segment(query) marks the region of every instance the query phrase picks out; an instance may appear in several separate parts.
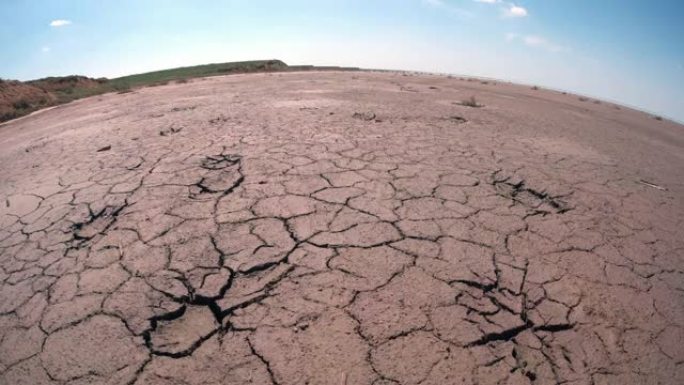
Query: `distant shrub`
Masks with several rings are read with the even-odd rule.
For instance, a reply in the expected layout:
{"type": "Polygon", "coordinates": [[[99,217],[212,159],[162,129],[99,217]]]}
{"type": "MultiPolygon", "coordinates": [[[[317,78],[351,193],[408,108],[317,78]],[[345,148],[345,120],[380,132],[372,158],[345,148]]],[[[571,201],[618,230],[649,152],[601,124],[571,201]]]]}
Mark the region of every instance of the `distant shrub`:
{"type": "Polygon", "coordinates": [[[653,118],[659,121],[661,121],[664,119],[660,116],[656,116],[653,118]]]}
{"type": "Polygon", "coordinates": [[[588,98],[584,97],[580,97],[577,99],[583,102],[589,101],[588,100],[588,98]]]}
{"type": "Polygon", "coordinates": [[[539,90],[539,87],[538,86],[534,86],[530,88],[533,90],[539,90]]]}
{"type": "Polygon", "coordinates": [[[131,92],[132,92],[132,90],[129,84],[121,83],[123,84],[116,84],[112,87],[114,91],[115,91],[120,94],[131,92]]]}
{"type": "Polygon", "coordinates": [[[471,96],[471,97],[462,101],[461,102],[460,104],[467,107],[478,108],[482,107],[484,105],[479,104],[476,99],[475,96],[471,96]]]}
{"type": "Polygon", "coordinates": [[[184,78],[182,78],[175,81],[178,84],[183,84],[188,83],[188,79],[184,78]]]}
{"type": "Polygon", "coordinates": [[[23,99],[21,99],[13,103],[13,105],[14,109],[19,110],[23,110],[27,109],[31,107],[31,105],[28,100],[23,99]]]}

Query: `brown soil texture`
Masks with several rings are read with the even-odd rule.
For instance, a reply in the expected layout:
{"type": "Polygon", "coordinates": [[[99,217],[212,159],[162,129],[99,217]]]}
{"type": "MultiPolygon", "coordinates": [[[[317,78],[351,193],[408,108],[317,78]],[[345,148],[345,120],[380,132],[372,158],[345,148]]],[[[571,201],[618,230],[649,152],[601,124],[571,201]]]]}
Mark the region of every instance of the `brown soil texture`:
{"type": "Polygon", "coordinates": [[[604,384],[684,383],[684,127],[627,108],[581,101],[575,96],[492,81],[484,83],[437,76],[363,72],[307,72],[224,76],[83,99],[0,126],[0,383],[5,384],[604,384]],[[479,109],[461,104],[475,95],[479,109]]]}

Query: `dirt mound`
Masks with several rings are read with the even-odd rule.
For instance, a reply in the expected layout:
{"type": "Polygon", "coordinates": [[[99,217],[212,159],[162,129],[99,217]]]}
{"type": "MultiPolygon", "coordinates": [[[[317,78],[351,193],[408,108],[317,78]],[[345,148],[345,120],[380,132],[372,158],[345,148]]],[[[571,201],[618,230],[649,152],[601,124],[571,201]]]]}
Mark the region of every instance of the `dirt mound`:
{"type": "Polygon", "coordinates": [[[92,93],[106,84],[109,80],[105,78],[94,79],[83,76],[72,75],[63,77],[51,77],[25,82],[13,80],[0,80],[0,122],[16,118],[42,108],[61,103],[65,103],[92,93]]]}
{"type": "Polygon", "coordinates": [[[53,104],[57,99],[55,95],[37,86],[17,81],[9,81],[0,79],[0,121],[10,120],[16,117],[21,116],[34,110],[43,107],[53,104]]]}

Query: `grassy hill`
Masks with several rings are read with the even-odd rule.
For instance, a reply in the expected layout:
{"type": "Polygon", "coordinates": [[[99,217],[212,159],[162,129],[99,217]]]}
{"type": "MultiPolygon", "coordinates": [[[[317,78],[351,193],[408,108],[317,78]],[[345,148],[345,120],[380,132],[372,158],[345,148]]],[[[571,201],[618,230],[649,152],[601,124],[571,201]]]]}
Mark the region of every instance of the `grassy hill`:
{"type": "Polygon", "coordinates": [[[131,88],[143,86],[162,84],[171,81],[182,80],[193,78],[241,73],[287,71],[290,66],[279,60],[269,60],[267,61],[251,61],[210,64],[170,69],[140,74],[131,75],[110,80],[110,86],[119,89],[131,88]]]}
{"type": "Polygon", "coordinates": [[[356,68],[302,66],[290,66],[279,60],[260,60],[239,62],[219,63],[177,68],[132,75],[110,79],[103,78],[95,79],[82,76],[51,77],[24,82],[0,79],[0,122],[6,121],[22,116],[39,109],[54,105],[61,104],[85,97],[111,92],[127,92],[135,88],[160,85],[166,84],[171,81],[183,81],[193,78],[242,73],[323,70],[356,70],[356,68]]]}

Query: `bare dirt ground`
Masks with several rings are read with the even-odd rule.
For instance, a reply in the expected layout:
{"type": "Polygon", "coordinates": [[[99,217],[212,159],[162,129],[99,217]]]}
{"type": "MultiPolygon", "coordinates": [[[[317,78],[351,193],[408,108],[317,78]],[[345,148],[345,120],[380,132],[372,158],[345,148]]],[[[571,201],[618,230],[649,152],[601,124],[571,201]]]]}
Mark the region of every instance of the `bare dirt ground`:
{"type": "Polygon", "coordinates": [[[433,76],[405,76],[395,73],[322,73],[234,75],[85,99],[0,126],[0,384],[559,384],[684,384],[684,127],[631,110],[546,90],[433,76]],[[484,107],[474,109],[457,104],[473,94],[484,107]]]}

